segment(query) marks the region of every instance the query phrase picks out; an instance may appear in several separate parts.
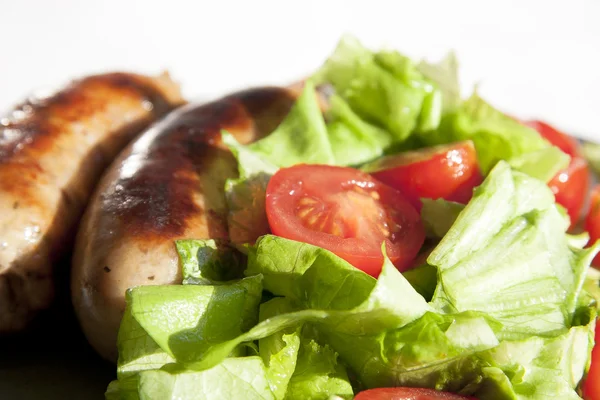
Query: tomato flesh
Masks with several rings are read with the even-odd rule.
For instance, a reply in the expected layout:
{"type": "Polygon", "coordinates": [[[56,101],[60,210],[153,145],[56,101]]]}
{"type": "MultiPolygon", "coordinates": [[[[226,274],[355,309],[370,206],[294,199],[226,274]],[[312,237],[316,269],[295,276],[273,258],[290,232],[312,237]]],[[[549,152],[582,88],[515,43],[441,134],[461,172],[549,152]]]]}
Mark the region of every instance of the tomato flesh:
{"type": "Polygon", "coordinates": [[[413,205],[420,207],[420,198],[436,199],[440,198],[461,203],[466,203],[471,199],[474,188],[482,183],[483,179],[477,161],[475,148],[471,141],[465,141],[444,145],[432,147],[385,157],[369,167],[369,172],[379,180],[397,189],[407,196],[413,205]]]}
{"type": "Polygon", "coordinates": [[[545,123],[540,121],[526,121],[525,124],[537,130],[544,138],[567,154],[571,156],[571,160],[569,165],[566,169],[559,172],[548,184],[554,193],[557,202],[567,209],[572,224],[576,224],[579,220],[586,198],[590,182],[588,162],[581,156],[580,146],[577,140],[545,123]]]}
{"type": "Polygon", "coordinates": [[[583,394],[583,398],[587,400],[600,400],[600,330],[597,324],[595,332],[595,345],[592,351],[590,369],[582,387],[583,394]]]}
{"type": "Polygon", "coordinates": [[[431,389],[417,388],[410,388],[398,387],[396,388],[384,388],[372,389],[361,392],[356,396],[355,395],[354,400],[456,400],[475,399],[472,397],[465,397],[455,394],[446,392],[442,392],[431,389]]]}
{"type": "Polygon", "coordinates": [[[282,237],[315,245],[329,250],[358,268],[373,276],[379,276],[383,260],[381,246],[385,242],[386,253],[397,268],[403,270],[408,269],[424,241],[425,234],[418,212],[398,191],[383,184],[364,172],[349,168],[320,165],[303,165],[280,169],[269,181],[266,194],[266,210],[270,228],[274,234],[282,237]]]}

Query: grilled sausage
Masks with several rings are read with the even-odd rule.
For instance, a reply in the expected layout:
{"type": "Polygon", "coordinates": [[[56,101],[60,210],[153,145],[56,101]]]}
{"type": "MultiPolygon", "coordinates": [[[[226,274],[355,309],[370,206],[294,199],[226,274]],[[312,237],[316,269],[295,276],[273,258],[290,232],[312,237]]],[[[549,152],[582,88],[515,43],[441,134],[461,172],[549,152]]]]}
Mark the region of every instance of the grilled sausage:
{"type": "Polygon", "coordinates": [[[84,332],[92,346],[104,357],[114,361],[117,356],[116,342],[118,329],[125,306],[125,293],[128,288],[141,285],[176,284],[182,281],[174,240],[181,238],[227,238],[226,207],[223,189],[225,180],[236,176],[237,171],[235,159],[220,142],[220,130],[228,130],[240,143],[248,143],[272,131],[289,111],[297,93],[291,89],[273,88],[258,88],[237,93],[205,105],[188,105],[174,111],[137,138],[115,161],[103,177],[87,209],[77,237],[72,269],[72,297],[75,310],[84,332]]]}
{"type": "Polygon", "coordinates": [[[31,98],[0,119],[0,332],[11,332],[23,329],[38,311],[48,307],[54,296],[53,266],[72,243],[78,221],[102,172],[129,141],[153,120],[182,102],[179,88],[166,74],[155,78],[124,73],[110,73],[81,79],[48,96],[31,98]]]}

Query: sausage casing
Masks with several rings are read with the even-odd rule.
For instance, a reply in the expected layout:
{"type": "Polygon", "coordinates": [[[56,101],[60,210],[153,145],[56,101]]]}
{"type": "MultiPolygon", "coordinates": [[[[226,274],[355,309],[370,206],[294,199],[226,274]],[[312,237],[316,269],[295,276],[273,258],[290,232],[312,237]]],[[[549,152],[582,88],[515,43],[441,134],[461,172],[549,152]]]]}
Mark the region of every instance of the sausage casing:
{"type": "Polygon", "coordinates": [[[166,74],[158,77],[150,77],[125,73],[111,73],[87,77],[73,82],[55,93],[42,97],[32,97],[0,119],[0,333],[22,330],[38,311],[49,306],[54,296],[53,265],[68,249],[88,200],[102,172],[129,141],[153,120],[183,102],[178,86],[166,74]]]}
{"type": "Polygon", "coordinates": [[[237,93],[204,105],[189,104],[172,112],[141,135],[126,149],[107,171],[89,205],[78,233],[72,271],[72,296],[75,310],[84,332],[92,346],[104,357],[114,361],[117,355],[116,341],[118,329],[125,306],[125,293],[128,288],[140,285],[175,284],[182,281],[174,240],[182,238],[205,238],[228,239],[224,190],[225,180],[237,176],[237,164],[232,154],[222,145],[220,133],[222,129],[229,131],[240,143],[248,143],[269,133],[281,122],[292,106],[296,93],[292,89],[274,88],[258,88],[237,93]]]}

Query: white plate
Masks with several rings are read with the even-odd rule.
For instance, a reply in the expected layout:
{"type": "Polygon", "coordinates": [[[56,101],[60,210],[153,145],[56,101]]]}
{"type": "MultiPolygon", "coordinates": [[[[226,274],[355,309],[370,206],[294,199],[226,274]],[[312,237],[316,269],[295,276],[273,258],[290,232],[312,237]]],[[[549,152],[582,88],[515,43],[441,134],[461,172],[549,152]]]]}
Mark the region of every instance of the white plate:
{"type": "Polygon", "coordinates": [[[590,139],[600,139],[599,115],[600,109],[600,4],[597,0],[548,1],[447,1],[443,0],[413,1],[268,1],[264,0],[197,2],[187,0],[147,1],[106,0],[94,2],[73,0],[0,0],[2,18],[0,28],[0,109],[7,107],[35,88],[59,83],[75,76],[111,69],[125,69],[147,72],[169,69],[190,98],[208,98],[248,85],[285,83],[307,74],[324,60],[344,32],[353,33],[369,46],[389,45],[415,57],[439,58],[450,49],[457,50],[462,68],[461,75],[466,91],[475,82],[481,82],[481,94],[502,109],[517,116],[542,118],[574,134],[590,139]]]}

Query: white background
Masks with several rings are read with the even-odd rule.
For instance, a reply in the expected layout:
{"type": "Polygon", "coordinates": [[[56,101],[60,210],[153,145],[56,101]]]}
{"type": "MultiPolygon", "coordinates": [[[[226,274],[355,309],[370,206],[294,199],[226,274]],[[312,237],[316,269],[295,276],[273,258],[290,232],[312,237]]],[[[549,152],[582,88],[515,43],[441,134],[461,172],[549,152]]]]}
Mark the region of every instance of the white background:
{"type": "Polygon", "coordinates": [[[474,82],[480,82],[483,96],[502,109],[518,116],[543,118],[572,133],[600,140],[600,0],[545,1],[508,0],[498,1],[325,1],[199,1],[53,0],[0,0],[0,109],[6,108],[36,88],[55,85],[80,75],[114,69],[155,73],[167,68],[183,86],[185,94],[191,98],[206,99],[246,85],[285,83],[309,73],[323,62],[343,33],[352,33],[370,47],[388,45],[412,56],[438,59],[450,48],[457,51],[461,65],[461,76],[466,92],[474,82]]]}

